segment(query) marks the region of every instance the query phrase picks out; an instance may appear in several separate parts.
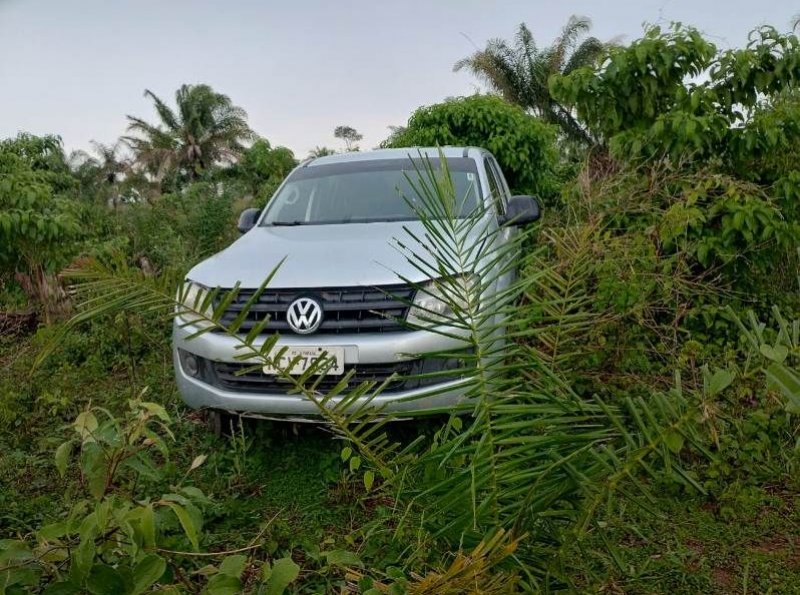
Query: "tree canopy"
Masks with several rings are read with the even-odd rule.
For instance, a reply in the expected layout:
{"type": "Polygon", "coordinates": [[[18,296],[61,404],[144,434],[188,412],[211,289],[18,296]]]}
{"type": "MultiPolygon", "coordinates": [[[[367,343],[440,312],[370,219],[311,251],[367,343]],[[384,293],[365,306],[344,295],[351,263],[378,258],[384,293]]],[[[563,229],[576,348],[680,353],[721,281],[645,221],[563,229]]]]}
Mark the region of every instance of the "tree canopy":
{"type": "Polygon", "coordinates": [[[158,119],[156,125],[138,117],[128,116],[130,135],[123,137],[133,152],[135,159],[153,175],[161,179],[172,170],[196,180],[202,172],[218,163],[233,161],[244,152],[244,142],[254,136],[247,123],[247,114],[243,109],[233,104],[229,97],[215,91],[209,85],[183,85],[176,92],[174,109],[151,91],[146,89],[145,95],[153,101],[158,119]]]}
{"type": "Polygon", "coordinates": [[[357,142],[363,139],[363,135],[358,132],[355,128],[345,125],[339,125],[334,130],[334,135],[335,137],[343,140],[347,151],[355,151],[359,150],[357,142]]]}
{"type": "Polygon", "coordinates": [[[452,99],[416,110],[409,119],[407,126],[396,129],[382,146],[387,147],[431,146],[436,145],[460,145],[484,147],[492,152],[498,160],[512,189],[516,192],[551,196],[554,190],[554,173],[556,158],[555,140],[557,129],[539,119],[526,114],[520,107],[511,104],[496,96],[476,95],[468,97],[452,99]]]}
{"type": "Polygon", "coordinates": [[[539,48],[530,30],[524,23],[520,24],[516,35],[512,43],[502,39],[494,39],[488,42],[485,48],[457,62],[454,67],[455,71],[468,70],[487,84],[495,92],[500,94],[505,100],[518,105],[546,121],[556,125],[567,138],[588,145],[596,142],[591,134],[565,105],[552,96],[548,83],[549,78],[555,74],[568,74],[579,68],[594,65],[608,46],[594,37],[585,37],[591,27],[591,21],[586,17],[572,16],[551,46],[539,48]]]}

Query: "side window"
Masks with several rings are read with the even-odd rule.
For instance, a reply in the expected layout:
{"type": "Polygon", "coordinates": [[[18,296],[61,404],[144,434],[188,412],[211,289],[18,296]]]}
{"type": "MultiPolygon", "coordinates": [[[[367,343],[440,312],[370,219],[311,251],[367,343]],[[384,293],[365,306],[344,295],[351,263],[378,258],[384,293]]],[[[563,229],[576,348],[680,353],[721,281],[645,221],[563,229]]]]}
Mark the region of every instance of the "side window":
{"type": "Polygon", "coordinates": [[[495,159],[491,159],[492,166],[494,167],[495,174],[497,179],[498,185],[501,191],[503,203],[507,204],[508,200],[510,197],[510,190],[506,182],[505,178],[499,165],[495,159]]]}
{"type": "Polygon", "coordinates": [[[502,187],[501,187],[494,168],[489,158],[488,157],[484,159],[484,166],[488,180],[489,191],[497,213],[499,216],[505,212],[505,204],[502,187]]]}

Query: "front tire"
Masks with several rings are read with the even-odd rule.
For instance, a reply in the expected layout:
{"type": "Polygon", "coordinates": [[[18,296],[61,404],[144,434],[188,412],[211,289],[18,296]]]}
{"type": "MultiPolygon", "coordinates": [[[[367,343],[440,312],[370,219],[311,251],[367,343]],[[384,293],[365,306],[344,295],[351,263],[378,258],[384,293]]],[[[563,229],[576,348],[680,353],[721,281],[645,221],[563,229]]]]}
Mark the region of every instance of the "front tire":
{"type": "Polygon", "coordinates": [[[223,411],[212,409],[205,410],[205,420],[208,430],[218,438],[229,438],[239,431],[243,424],[241,416],[223,411]]]}

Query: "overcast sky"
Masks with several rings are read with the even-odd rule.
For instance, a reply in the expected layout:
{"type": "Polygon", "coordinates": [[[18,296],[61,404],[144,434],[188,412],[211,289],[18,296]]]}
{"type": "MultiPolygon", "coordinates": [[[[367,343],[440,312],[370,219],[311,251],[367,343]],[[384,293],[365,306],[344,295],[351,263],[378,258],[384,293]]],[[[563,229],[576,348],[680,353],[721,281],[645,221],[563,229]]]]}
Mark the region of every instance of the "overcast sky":
{"type": "Polygon", "coordinates": [[[540,0],[280,0],[0,0],[0,139],[23,131],[61,134],[68,149],[86,148],[90,139],[111,143],[125,131],[127,113],[154,120],[151,104],[142,94],[146,87],[171,103],[175,89],[184,83],[208,83],[247,111],[252,128],[274,145],[289,146],[301,158],[316,145],[341,146],[333,136],[333,127],[346,123],[363,133],[362,149],[373,147],[389,134],[386,126],[404,124],[415,107],[474,92],[477,84],[467,72],[452,73],[453,63],[493,37],[512,37],[518,23],[526,21],[540,44],[549,44],[572,13],[591,17],[594,35],[604,40],[619,36],[628,41],[639,36],[643,24],[679,21],[699,27],[720,47],[746,44],[748,30],[765,23],[787,30],[800,5],[786,0],[591,0],[548,2],[540,0]]]}

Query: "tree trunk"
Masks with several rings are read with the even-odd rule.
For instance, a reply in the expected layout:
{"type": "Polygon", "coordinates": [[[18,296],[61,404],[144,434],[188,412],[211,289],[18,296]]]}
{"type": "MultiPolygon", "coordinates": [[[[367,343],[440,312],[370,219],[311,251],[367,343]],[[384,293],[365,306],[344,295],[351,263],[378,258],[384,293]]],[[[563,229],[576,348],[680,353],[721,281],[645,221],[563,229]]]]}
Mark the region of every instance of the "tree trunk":
{"type": "Polygon", "coordinates": [[[46,324],[67,317],[72,309],[67,293],[63,287],[60,278],[56,275],[46,273],[42,265],[33,265],[30,273],[15,272],[15,278],[34,304],[40,305],[45,319],[46,324]]]}

